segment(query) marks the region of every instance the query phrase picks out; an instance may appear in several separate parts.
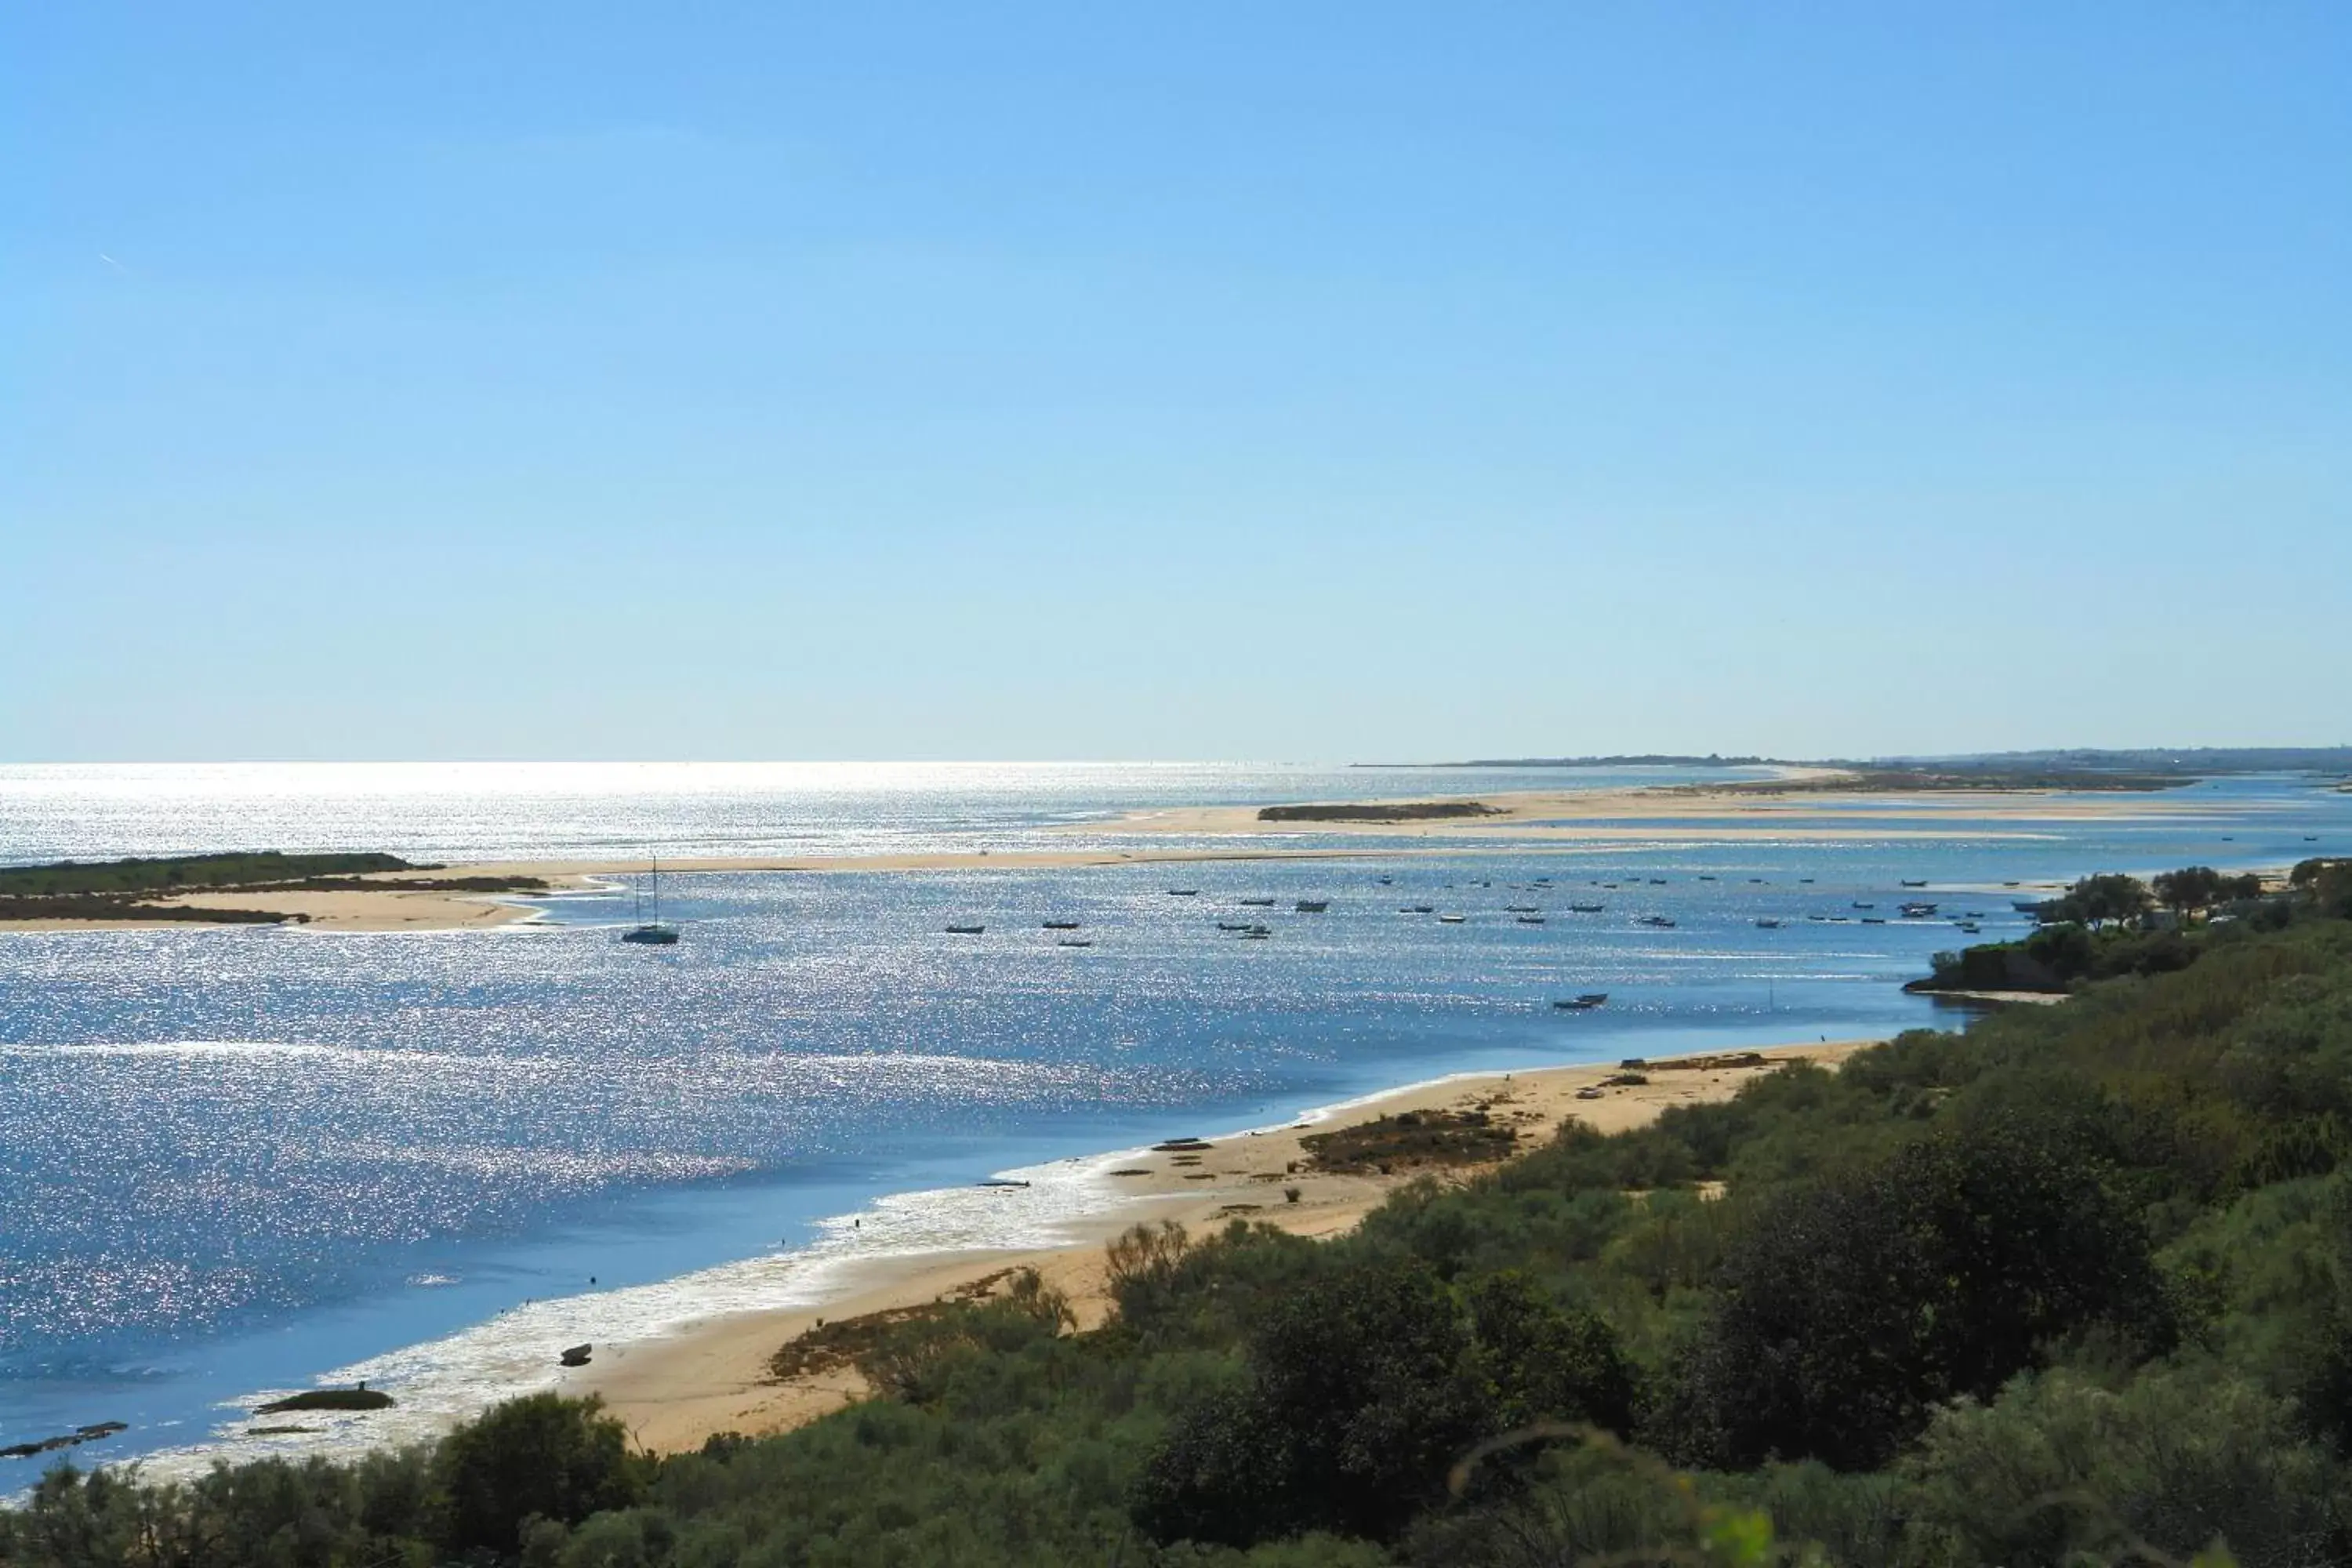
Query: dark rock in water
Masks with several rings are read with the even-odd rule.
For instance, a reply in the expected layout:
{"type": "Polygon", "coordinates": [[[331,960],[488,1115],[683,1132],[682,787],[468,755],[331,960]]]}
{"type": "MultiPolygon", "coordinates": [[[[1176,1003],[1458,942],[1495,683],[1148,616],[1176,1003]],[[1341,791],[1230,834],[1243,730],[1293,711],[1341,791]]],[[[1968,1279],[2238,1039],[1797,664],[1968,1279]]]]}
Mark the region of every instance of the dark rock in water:
{"type": "Polygon", "coordinates": [[[31,1458],[106,1437],[127,1429],[127,1424],[116,1420],[83,1426],[72,1433],[0,1447],[0,1458],[31,1458]]]}
{"type": "Polygon", "coordinates": [[[256,1407],[256,1415],[269,1415],[291,1412],[321,1410],[368,1411],[388,1407],[395,1403],[391,1395],[362,1387],[352,1388],[328,1388],[310,1390],[256,1407]]]}
{"type": "Polygon", "coordinates": [[[565,1367],[578,1367],[589,1364],[592,1348],[589,1342],[563,1349],[560,1353],[560,1364],[565,1367]]]}

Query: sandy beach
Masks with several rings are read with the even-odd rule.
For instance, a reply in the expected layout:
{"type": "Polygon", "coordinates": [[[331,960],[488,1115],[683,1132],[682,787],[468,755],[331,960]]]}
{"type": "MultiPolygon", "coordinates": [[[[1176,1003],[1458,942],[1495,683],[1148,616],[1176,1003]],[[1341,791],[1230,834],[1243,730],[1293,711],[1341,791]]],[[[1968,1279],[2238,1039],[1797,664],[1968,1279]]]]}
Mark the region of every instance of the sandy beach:
{"type": "Polygon", "coordinates": [[[1669,1106],[1727,1099],[1746,1081],[1793,1060],[1836,1064],[1874,1041],[1855,1040],[1766,1047],[1763,1066],[1726,1066],[1720,1058],[1654,1058],[1640,1085],[1602,1087],[1621,1068],[1600,1064],[1460,1076],[1409,1087],[1340,1107],[1316,1121],[1208,1139],[1208,1148],[1104,1156],[1102,1179],[1112,1191],[1100,1213],[1070,1227],[1066,1245],[1043,1249],[934,1253],[874,1260],[824,1306],[722,1318],[661,1339],[597,1348],[592,1365],[566,1378],[565,1392],[600,1394],[646,1447],[666,1453],[690,1449],[719,1432],[770,1433],[805,1424],[864,1396],[863,1380],[845,1366],[779,1382],[769,1361],[781,1347],[818,1324],[922,1306],[954,1295],[985,1293],[992,1277],[1031,1267],[1070,1299],[1082,1329],[1099,1325],[1108,1308],[1103,1243],[1137,1223],[1171,1218],[1198,1237],[1238,1217],[1318,1238],[1343,1234],[1417,1171],[1400,1169],[1388,1175],[1328,1173],[1314,1170],[1300,1140],[1407,1111],[1477,1109],[1517,1129],[1519,1149],[1538,1147],[1570,1117],[1606,1132],[1643,1125],[1669,1106]]]}

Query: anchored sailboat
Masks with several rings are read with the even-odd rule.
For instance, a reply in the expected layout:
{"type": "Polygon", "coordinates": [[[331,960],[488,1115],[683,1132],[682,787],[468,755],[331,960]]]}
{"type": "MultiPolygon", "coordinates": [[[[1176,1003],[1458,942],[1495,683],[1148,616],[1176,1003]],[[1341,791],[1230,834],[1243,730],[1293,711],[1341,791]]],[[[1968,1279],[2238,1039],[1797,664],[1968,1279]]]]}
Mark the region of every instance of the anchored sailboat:
{"type": "Polygon", "coordinates": [[[651,921],[644,921],[644,897],[642,888],[638,890],[635,910],[638,923],[623,932],[621,939],[624,942],[648,945],[674,945],[678,942],[680,933],[675,926],[663,923],[660,915],[658,859],[654,856],[651,864],[653,918],[651,921]]]}

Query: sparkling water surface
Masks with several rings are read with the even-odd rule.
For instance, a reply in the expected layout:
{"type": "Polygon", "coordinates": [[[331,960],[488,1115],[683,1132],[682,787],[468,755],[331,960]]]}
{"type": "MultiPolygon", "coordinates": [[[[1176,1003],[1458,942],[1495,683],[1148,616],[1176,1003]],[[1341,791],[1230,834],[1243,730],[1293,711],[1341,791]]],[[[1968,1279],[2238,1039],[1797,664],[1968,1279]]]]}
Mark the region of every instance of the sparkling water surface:
{"type": "MultiPolygon", "coordinates": [[[[819,1300],[830,1270],[873,1253],[1051,1239],[1055,1220],[1106,1201],[1090,1153],[1289,1118],[1303,1108],[1447,1072],[1947,1025],[1954,1015],[1898,988],[1959,936],[1948,922],[1895,919],[1905,897],[1982,914],[1986,940],[2022,928],[2010,904],[2039,880],[2187,863],[2267,867],[2352,846],[2352,800],[2289,777],[2219,781],[2140,799],[2131,819],[2020,824],[1948,805],[1938,837],[1496,846],[1406,858],[845,875],[703,874],[666,879],[665,910],[688,933],[676,949],[622,946],[625,889],[545,900],[546,924],[478,932],[368,934],[244,928],[0,936],[0,1445],[113,1418],[133,1430],[76,1458],[118,1458],[234,1437],[250,1424],[235,1400],[334,1375],[369,1375],[404,1398],[398,1415],[331,1428],[321,1443],[412,1429],[550,1375],[550,1345],[653,1332],[709,1310],[819,1300]],[[1554,996],[1608,990],[1602,1013],[1558,1014],[1554,996]],[[1080,920],[1091,948],[1062,948],[1045,918],[1080,920]],[[1265,918],[1273,940],[1240,942],[1216,921],[1265,918]],[[1031,1173],[1026,1190],[972,1184],[1010,1167],[1031,1173]],[[1458,927],[1400,910],[1417,902],[1469,917],[1458,927]],[[1520,925],[1505,905],[1539,905],[1545,924],[1520,925]]],[[[0,860],[247,847],[379,848],[438,858],[1069,847],[1040,831],[1140,806],[1627,784],[1692,773],[1487,773],[1108,765],[1046,768],[479,767],[0,769],[0,860]]],[[[1840,819],[1866,836],[1919,828],[1857,810],[1840,819]]],[[[1363,848],[1362,840],[1303,832],[1289,842],[1363,848]]],[[[236,1452],[285,1448],[284,1438],[239,1438],[236,1452]]]]}

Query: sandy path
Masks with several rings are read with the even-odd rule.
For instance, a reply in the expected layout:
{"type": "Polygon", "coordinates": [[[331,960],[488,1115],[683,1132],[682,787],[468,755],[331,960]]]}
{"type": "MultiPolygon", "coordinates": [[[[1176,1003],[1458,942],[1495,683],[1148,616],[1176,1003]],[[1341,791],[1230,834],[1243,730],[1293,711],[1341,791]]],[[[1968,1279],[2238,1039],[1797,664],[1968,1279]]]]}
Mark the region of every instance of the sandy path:
{"type": "Polygon", "coordinates": [[[1177,1152],[1141,1153],[1118,1166],[1142,1174],[1106,1177],[1124,1198],[1073,1229],[1070,1245],[1044,1250],[999,1250],[876,1259],[823,1307],[754,1313],[716,1320],[671,1337],[597,1349],[593,1365],[566,1378],[565,1392],[600,1394],[646,1447],[664,1453],[691,1449],[717,1432],[760,1434],[788,1429],[839,1408],[865,1394],[862,1379],[847,1369],[779,1384],[767,1366],[775,1350],[816,1323],[928,1303],[1007,1268],[1031,1266],[1070,1298],[1083,1328],[1100,1323],[1108,1308],[1103,1243],[1138,1222],[1172,1217],[1198,1236],[1236,1217],[1275,1224],[1297,1234],[1324,1237],[1349,1230],[1409,1174],[1381,1177],[1293,1171],[1305,1158],[1299,1139],[1410,1110],[1480,1107],[1521,1127],[1523,1147],[1534,1147],[1570,1116],[1606,1132],[1644,1125],[1668,1106],[1726,1099],[1759,1072],[1799,1058],[1835,1064],[1873,1041],[1845,1041],[1768,1048],[1766,1068],[1704,1069],[1652,1065],[1646,1086],[1597,1089],[1616,1067],[1581,1066],[1460,1077],[1412,1087],[1344,1108],[1316,1123],[1215,1139],[1194,1165],[1177,1152]]]}

